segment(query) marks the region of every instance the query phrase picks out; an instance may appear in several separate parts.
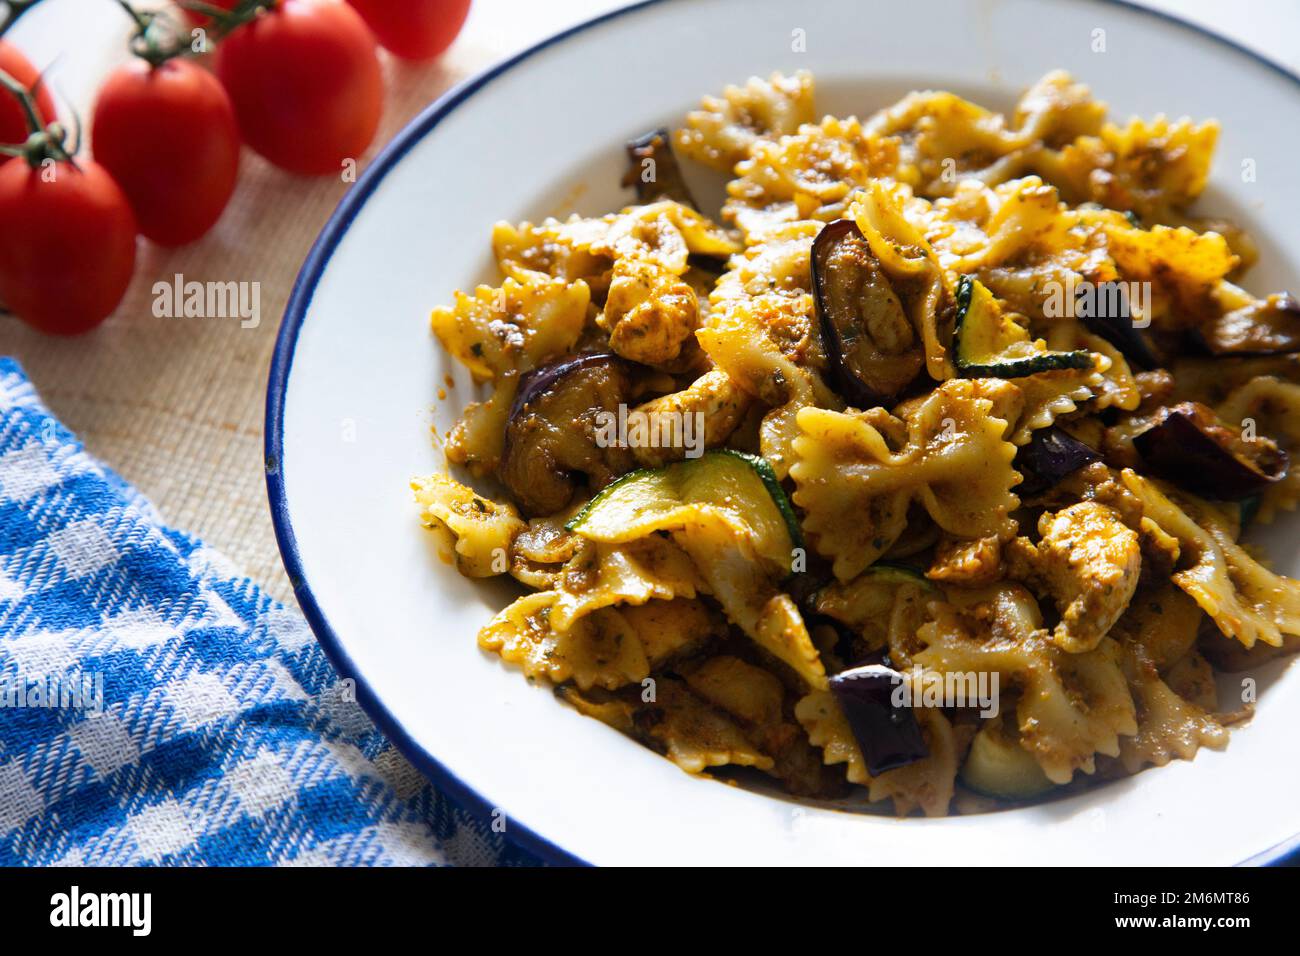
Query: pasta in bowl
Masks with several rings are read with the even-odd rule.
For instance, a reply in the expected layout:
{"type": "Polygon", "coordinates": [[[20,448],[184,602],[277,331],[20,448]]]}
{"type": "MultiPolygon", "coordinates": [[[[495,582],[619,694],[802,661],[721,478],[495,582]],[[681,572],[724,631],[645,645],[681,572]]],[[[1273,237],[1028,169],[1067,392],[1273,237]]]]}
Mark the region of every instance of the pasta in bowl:
{"type": "Polygon", "coordinates": [[[657,130],[627,145],[636,204],[602,217],[496,224],[490,237],[502,284],[480,287],[432,313],[435,336],[491,394],[466,408],[445,449],[485,493],[441,473],[412,482],[424,523],[453,537],[457,569],[469,577],[511,576],[529,590],[482,627],[478,642],[576,708],[653,748],[690,773],[766,773],[799,798],[862,796],[897,813],[935,816],[1036,800],[1226,745],[1228,727],[1250,716],[1252,698],[1228,677],[1293,649],[1300,630],[1300,583],[1273,573],[1240,536],[1297,502],[1287,451],[1296,438],[1300,305],[1286,293],[1257,298],[1236,283],[1255,257],[1249,237],[1226,221],[1198,218],[1188,208],[1205,186],[1218,127],[1186,120],[1112,123],[1086,88],[1059,71],[1042,78],[1006,117],[944,92],[916,92],[868,119],[817,117],[810,74],[774,75],[705,99],[677,131],[657,130]],[[678,154],[730,176],[718,221],[700,212],[678,165],[678,154]]]}

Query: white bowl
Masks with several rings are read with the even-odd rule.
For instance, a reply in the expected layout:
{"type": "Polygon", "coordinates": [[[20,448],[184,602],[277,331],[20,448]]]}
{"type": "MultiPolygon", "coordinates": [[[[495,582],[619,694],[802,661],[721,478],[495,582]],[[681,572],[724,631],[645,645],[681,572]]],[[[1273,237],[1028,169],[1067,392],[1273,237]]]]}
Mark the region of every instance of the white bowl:
{"type": "MultiPolygon", "coordinates": [[[[1200,206],[1248,225],[1264,253],[1247,284],[1258,292],[1285,288],[1299,265],[1300,211],[1291,173],[1300,150],[1297,78],[1191,26],[1115,2],[1010,0],[994,3],[737,0],[652,0],[571,29],[452,91],[399,135],[347,195],[303,267],[284,319],[270,377],[267,416],[268,487],[282,554],[307,618],[339,671],[357,681],[361,702],[404,752],[446,791],[484,813],[504,814],[508,835],[547,857],[607,864],[1228,863],[1272,861],[1290,850],[1300,826],[1295,728],[1300,725],[1300,675],[1273,667],[1251,724],[1234,732],[1229,747],[1047,804],[974,816],[904,820],[812,807],[692,776],[600,723],[579,715],[475,645],[476,630],[507,601],[508,590],[465,580],[439,558],[433,536],[421,529],[406,482],[444,467],[428,429],[445,432],[474,393],[470,382],[428,334],[427,313],[459,287],[490,279],[489,229],[494,220],[612,211],[630,200],[618,186],[625,140],[657,125],[677,123],[701,95],[773,70],[811,69],[817,79],[819,111],[865,116],[913,88],[945,88],[1000,109],[1048,69],[1067,68],[1111,105],[1112,115],[1217,117],[1224,124],[1212,181],[1200,206]],[[449,373],[457,383],[443,402],[434,395],[449,373]],[[1240,170],[1253,159],[1258,179],[1244,183],[1240,170]],[[806,53],[793,50],[795,30],[804,30],[806,53]],[[1105,30],[1105,52],[1094,52],[1096,31],[1105,30]]],[[[1279,570],[1300,571],[1289,517],[1270,543],[1279,570]]],[[[695,185],[716,199],[719,181],[698,173],[695,185]]]]}

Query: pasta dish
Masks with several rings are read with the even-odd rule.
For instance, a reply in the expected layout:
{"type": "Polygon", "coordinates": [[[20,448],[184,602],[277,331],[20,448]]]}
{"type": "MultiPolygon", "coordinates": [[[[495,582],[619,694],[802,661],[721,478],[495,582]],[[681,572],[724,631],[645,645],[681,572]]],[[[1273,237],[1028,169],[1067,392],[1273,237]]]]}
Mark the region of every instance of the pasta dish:
{"type": "Polygon", "coordinates": [[[799,798],[857,798],[900,814],[937,816],[1035,800],[1226,746],[1229,727],[1252,714],[1255,668],[1294,649],[1300,630],[1300,582],[1275,574],[1242,532],[1295,507],[1300,485],[1287,456],[1300,431],[1300,303],[1284,292],[1259,298],[1238,283],[1257,255],[1244,230],[1190,209],[1207,182],[1218,125],[1189,119],[1112,122],[1084,85],[1054,71],[1003,116],[946,92],[915,92],[865,120],[819,115],[810,74],[774,75],[705,98],[677,130],[655,130],[627,144],[630,205],[610,215],[496,224],[490,237],[501,283],[460,293],[431,315],[435,336],[485,390],[446,437],[446,455],[465,482],[438,473],[412,482],[424,524],[450,540],[462,575],[514,577],[523,593],[481,628],[477,642],[574,707],[657,751],[686,771],[742,779],[762,773],[799,798]],[[690,193],[679,157],[729,177],[720,215],[706,216],[690,193]]]}

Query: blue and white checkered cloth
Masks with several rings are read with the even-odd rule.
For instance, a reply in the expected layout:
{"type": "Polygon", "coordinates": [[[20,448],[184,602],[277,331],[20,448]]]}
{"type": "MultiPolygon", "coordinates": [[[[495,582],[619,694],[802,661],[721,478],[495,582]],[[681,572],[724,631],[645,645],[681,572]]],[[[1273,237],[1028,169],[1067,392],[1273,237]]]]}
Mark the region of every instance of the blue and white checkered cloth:
{"type": "Polygon", "coordinates": [[[100,463],[43,407],[17,363],[0,358],[0,865],[527,864],[535,860],[437,792],[376,730],[333,670],[301,617],[270,598],[204,544],[164,526],[145,498],[100,463]]]}

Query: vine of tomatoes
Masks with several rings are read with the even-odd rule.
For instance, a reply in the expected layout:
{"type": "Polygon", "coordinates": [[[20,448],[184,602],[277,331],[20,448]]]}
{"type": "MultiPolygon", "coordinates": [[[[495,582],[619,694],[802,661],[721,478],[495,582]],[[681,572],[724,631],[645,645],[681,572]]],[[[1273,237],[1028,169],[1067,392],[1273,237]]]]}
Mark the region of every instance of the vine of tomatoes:
{"type": "MultiPolygon", "coordinates": [[[[404,59],[427,60],[443,52],[462,28],[471,0],[180,0],[177,7],[141,12],[127,0],[103,0],[120,6],[132,22],[131,61],[112,71],[102,82],[89,122],[92,156],[79,156],[80,123],[65,124],[39,70],[16,45],[0,37],[0,222],[0,307],[44,332],[73,335],[94,328],[116,309],[131,282],[138,235],[162,246],[178,246],[200,239],[218,222],[235,191],[244,145],[288,173],[311,176],[340,175],[370,147],[378,129],[385,93],[379,46],[404,59]]],[[[0,35],[19,17],[40,0],[10,0],[0,35]]]]}

